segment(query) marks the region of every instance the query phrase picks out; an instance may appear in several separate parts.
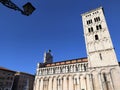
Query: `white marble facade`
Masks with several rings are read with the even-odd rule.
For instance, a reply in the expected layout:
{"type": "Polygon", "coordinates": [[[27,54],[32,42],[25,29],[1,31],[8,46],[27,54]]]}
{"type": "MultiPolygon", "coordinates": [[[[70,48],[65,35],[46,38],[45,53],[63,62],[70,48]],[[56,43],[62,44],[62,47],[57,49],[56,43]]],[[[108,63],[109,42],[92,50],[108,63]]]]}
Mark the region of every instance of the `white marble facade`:
{"type": "Polygon", "coordinates": [[[119,67],[117,66],[112,66],[108,67],[106,66],[92,69],[88,68],[88,62],[84,61],[86,62],[75,63],[73,64],[63,65],[55,66],[57,65],[52,66],[48,66],[42,67],[37,69],[37,73],[35,79],[34,86],[34,90],[118,90],[120,89],[116,87],[119,87],[119,81],[114,77],[118,75],[118,77],[120,76],[118,70],[119,72],[119,67]]]}
{"type": "Polygon", "coordinates": [[[83,24],[84,32],[86,46],[87,56],[89,57],[84,58],[80,58],[76,59],[63,61],[59,62],[53,62],[53,58],[50,51],[45,53],[44,59],[44,63],[38,63],[37,68],[34,85],[34,90],[120,90],[120,83],[119,85],[120,79],[120,70],[112,42],[108,29],[104,15],[103,8],[101,7],[90,11],[83,14],[82,15],[82,20],[83,24]]]}

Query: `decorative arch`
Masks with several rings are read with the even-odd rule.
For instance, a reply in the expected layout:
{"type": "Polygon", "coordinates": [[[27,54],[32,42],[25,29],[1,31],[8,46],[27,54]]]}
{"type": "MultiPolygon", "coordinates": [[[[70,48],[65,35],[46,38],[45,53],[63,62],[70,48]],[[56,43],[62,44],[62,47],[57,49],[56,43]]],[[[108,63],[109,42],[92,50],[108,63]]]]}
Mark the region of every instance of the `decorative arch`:
{"type": "Polygon", "coordinates": [[[116,68],[112,68],[109,70],[109,74],[110,74],[112,89],[113,88],[116,90],[117,90],[117,87],[119,87],[118,82],[120,79],[118,71],[116,68]]]}
{"type": "Polygon", "coordinates": [[[72,77],[73,79],[76,75],[77,77],[77,74],[73,74],[72,77]]]}
{"type": "Polygon", "coordinates": [[[66,77],[67,79],[67,75],[63,75],[62,78],[66,77]]]}
{"type": "Polygon", "coordinates": [[[48,78],[48,77],[44,77],[43,80],[49,79],[48,78]]]}
{"type": "Polygon", "coordinates": [[[97,89],[102,88],[100,86],[102,85],[100,85],[99,72],[98,71],[94,69],[94,70],[91,71],[90,74],[91,85],[93,89],[94,90],[99,90],[97,89]]]}
{"type": "Polygon", "coordinates": [[[57,78],[57,79],[62,77],[63,76],[59,75],[55,77],[57,78]]]}
{"type": "Polygon", "coordinates": [[[117,70],[114,68],[110,68],[109,71],[110,72],[113,70],[117,70]]]}
{"type": "Polygon", "coordinates": [[[101,69],[99,72],[100,74],[107,69],[101,69]]]}
{"type": "Polygon", "coordinates": [[[91,75],[93,71],[94,73],[95,69],[94,69],[90,71],[90,73],[91,75]]]}
{"type": "Polygon", "coordinates": [[[72,76],[73,75],[68,74],[70,75],[67,75],[68,80],[70,76],[71,78],[72,76]]]}
{"type": "Polygon", "coordinates": [[[101,69],[100,73],[102,85],[102,88],[105,90],[109,90],[114,86],[111,85],[111,81],[110,70],[113,70],[111,69],[107,70],[109,69],[101,69]]]}

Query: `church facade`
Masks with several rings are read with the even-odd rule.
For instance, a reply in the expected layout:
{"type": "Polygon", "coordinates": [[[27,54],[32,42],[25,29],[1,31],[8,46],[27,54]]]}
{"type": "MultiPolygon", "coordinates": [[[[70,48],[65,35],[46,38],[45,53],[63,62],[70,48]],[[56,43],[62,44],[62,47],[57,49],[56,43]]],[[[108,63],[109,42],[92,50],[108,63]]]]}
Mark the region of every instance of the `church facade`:
{"type": "Polygon", "coordinates": [[[38,63],[36,73],[34,85],[34,90],[120,90],[120,84],[119,86],[120,78],[120,70],[112,42],[109,32],[106,22],[104,14],[103,9],[104,8],[100,7],[99,8],[92,10],[81,15],[83,24],[85,41],[86,45],[87,57],[83,58],[80,58],[69,60],[58,62],[53,62],[53,56],[51,55],[51,51],[46,52],[44,55],[44,62],[42,63],[38,63]]]}

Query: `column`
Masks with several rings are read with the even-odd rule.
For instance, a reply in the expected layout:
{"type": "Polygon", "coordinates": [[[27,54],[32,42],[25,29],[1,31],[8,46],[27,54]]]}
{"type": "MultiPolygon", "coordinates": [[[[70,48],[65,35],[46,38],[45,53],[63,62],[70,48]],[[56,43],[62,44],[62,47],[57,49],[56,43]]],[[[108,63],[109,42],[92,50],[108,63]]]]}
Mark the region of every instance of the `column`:
{"type": "Polygon", "coordinates": [[[50,68],[50,74],[52,74],[52,68],[50,68]]]}
{"type": "Polygon", "coordinates": [[[71,76],[69,76],[69,90],[73,90],[73,77],[71,76]]]}
{"type": "Polygon", "coordinates": [[[64,67],[66,68],[66,73],[68,73],[68,66],[64,67]]]}
{"type": "Polygon", "coordinates": [[[89,75],[86,75],[86,81],[87,85],[86,86],[86,90],[91,90],[90,87],[90,80],[89,82],[90,78],[89,80],[89,75]]]}
{"type": "Polygon", "coordinates": [[[94,87],[93,76],[92,74],[89,74],[89,80],[90,86],[90,90],[94,90],[94,87]]]}
{"type": "Polygon", "coordinates": [[[53,78],[53,90],[57,90],[57,79],[55,78],[53,78]]]}
{"type": "Polygon", "coordinates": [[[87,77],[83,78],[85,79],[85,86],[86,90],[88,90],[88,88],[87,77]]]}
{"type": "Polygon", "coordinates": [[[58,77],[57,80],[57,90],[60,90],[60,81],[58,77]]]}
{"type": "Polygon", "coordinates": [[[40,88],[41,82],[40,78],[39,80],[38,78],[38,90],[42,90],[40,88]]]}
{"type": "Polygon", "coordinates": [[[37,90],[37,83],[39,83],[38,80],[40,80],[36,78],[34,84],[34,90],[37,90]]]}
{"type": "Polygon", "coordinates": [[[102,82],[101,73],[98,73],[99,77],[100,89],[101,90],[103,90],[103,86],[102,82]]]}
{"type": "Polygon", "coordinates": [[[43,83],[44,85],[44,90],[48,90],[49,82],[48,78],[47,80],[46,78],[43,83]]]}
{"type": "Polygon", "coordinates": [[[43,90],[43,78],[41,78],[40,83],[40,90],[43,90]]]}
{"type": "Polygon", "coordinates": [[[34,86],[35,86],[34,89],[35,90],[40,90],[40,82],[41,84],[40,80],[41,81],[38,77],[38,79],[36,79],[36,82],[34,86]]]}
{"type": "Polygon", "coordinates": [[[49,83],[48,90],[52,90],[52,85],[53,81],[52,83],[52,78],[49,78],[49,82],[47,83],[49,83]]]}
{"type": "Polygon", "coordinates": [[[51,74],[53,74],[53,68],[51,68],[51,74]]]}
{"type": "Polygon", "coordinates": [[[83,89],[86,90],[86,86],[85,77],[83,76],[81,76],[81,83],[82,81],[81,86],[81,90],[83,89]]]}
{"type": "Polygon", "coordinates": [[[110,71],[109,73],[110,79],[110,83],[112,87],[112,90],[115,90],[114,87],[112,76],[110,71]]]}
{"type": "Polygon", "coordinates": [[[79,75],[79,87],[78,85],[79,89],[77,90],[81,90],[81,79],[79,75]]]}
{"type": "Polygon", "coordinates": [[[66,78],[67,82],[67,90],[69,90],[69,77],[66,78]]]}
{"type": "Polygon", "coordinates": [[[75,78],[74,76],[73,83],[73,87],[74,89],[72,90],[80,90],[78,88],[79,84],[78,86],[79,82],[78,83],[79,80],[77,76],[75,78]]]}
{"type": "Polygon", "coordinates": [[[63,84],[63,78],[61,78],[61,90],[63,90],[63,86],[64,82],[63,84]]]}
{"type": "Polygon", "coordinates": [[[73,67],[73,72],[76,72],[76,68],[74,64],[73,67]]]}
{"type": "Polygon", "coordinates": [[[78,69],[80,73],[81,69],[81,64],[79,64],[78,67],[80,69],[78,69]]]}
{"type": "Polygon", "coordinates": [[[84,71],[84,64],[81,64],[81,71],[84,71]]]}
{"type": "Polygon", "coordinates": [[[67,84],[67,77],[63,77],[63,90],[68,90],[67,87],[68,89],[67,84]]]}
{"type": "Polygon", "coordinates": [[[80,84],[79,86],[80,83],[79,82],[79,77],[77,77],[76,88],[76,90],[79,90],[80,86],[79,88],[80,84]]]}

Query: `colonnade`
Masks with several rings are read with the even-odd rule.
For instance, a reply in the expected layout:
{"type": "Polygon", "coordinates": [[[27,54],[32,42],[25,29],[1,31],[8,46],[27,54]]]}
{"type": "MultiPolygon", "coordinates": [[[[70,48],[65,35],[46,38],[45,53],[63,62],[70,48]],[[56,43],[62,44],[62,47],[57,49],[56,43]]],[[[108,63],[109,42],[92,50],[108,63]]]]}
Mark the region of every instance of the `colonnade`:
{"type": "Polygon", "coordinates": [[[51,67],[39,68],[38,67],[37,74],[38,75],[47,75],[50,74],[48,75],[53,74],[66,73],[73,72],[78,72],[87,71],[88,67],[88,63],[86,62],[84,63],[73,64],[67,65],[63,65],[51,67]]]}
{"type": "Polygon", "coordinates": [[[38,76],[36,77],[35,82],[34,90],[116,90],[114,84],[115,86],[112,73],[110,72],[101,71],[101,72],[94,71],[92,72],[86,72],[75,74],[65,74],[57,75],[41,76],[40,77],[38,76]]]}
{"type": "Polygon", "coordinates": [[[42,78],[37,78],[35,82],[36,84],[34,88],[34,90],[81,90],[79,89],[83,90],[87,90],[85,88],[84,84],[85,85],[86,84],[81,83],[84,81],[85,83],[85,79],[83,76],[80,80],[80,77],[76,76],[75,77],[71,76],[65,76],[61,77],[57,76],[59,77],[55,76],[57,77],[50,77],[46,78],[48,77],[42,78]],[[81,84],[82,84],[83,84],[82,86],[81,84]]]}

